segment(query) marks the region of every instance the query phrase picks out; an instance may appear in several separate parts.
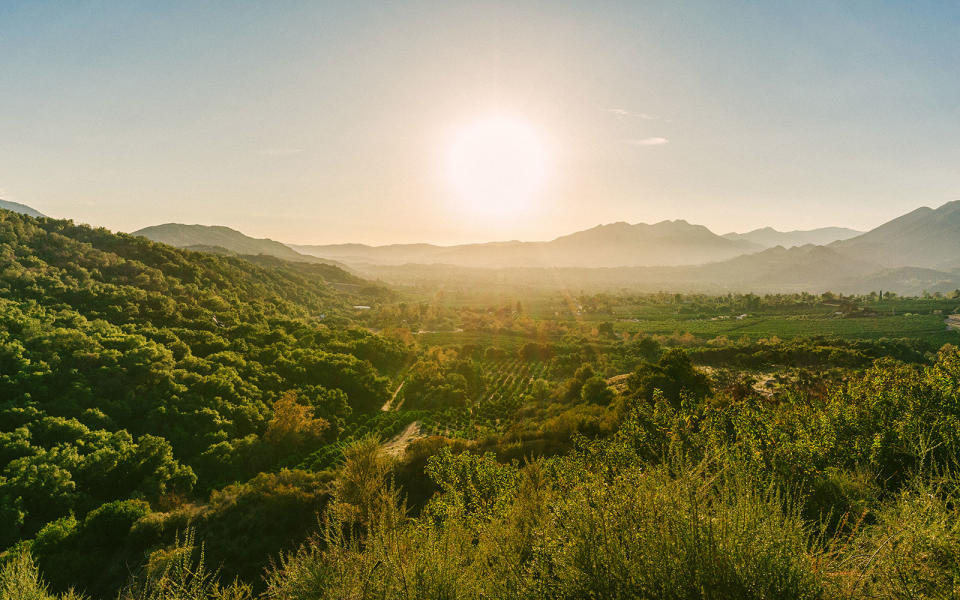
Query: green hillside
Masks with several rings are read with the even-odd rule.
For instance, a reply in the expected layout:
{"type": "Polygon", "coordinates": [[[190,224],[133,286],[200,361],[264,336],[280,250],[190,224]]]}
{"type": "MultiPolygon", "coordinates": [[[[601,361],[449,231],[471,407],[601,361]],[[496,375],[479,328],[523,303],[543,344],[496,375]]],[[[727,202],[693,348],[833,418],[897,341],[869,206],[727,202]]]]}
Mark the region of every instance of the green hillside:
{"type": "MultiPolygon", "coordinates": [[[[960,292],[916,298],[822,295],[534,295],[499,297],[491,286],[421,288],[415,293],[389,291],[330,265],[184,250],[138,237],[0,211],[0,599],[31,600],[109,600],[315,600],[319,598],[790,598],[799,599],[902,598],[907,591],[951,589],[960,548],[956,464],[960,442],[960,357],[946,325],[960,292]]],[[[770,250],[722,267],[725,277],[773,258],[764,276],[786,281],[781,254],[802,264],[812,258],[845,277],[829,248],[770,250]]]]}
{"type": "MultiPolygon", "coordinates": [[[[0,211],[0,415],[0,547],[38,536],[40,561],[80,551],[89,540],[71,525],[109,512],[111,519],[205,497],[208,490],[297,462],[309,443],[336,438],[347,417],[377,409],[388,397],[388,377],[401,363],[405,352],[398,345],[349,326],[352,304],[373,303],[385,292],[330,265],[294,264],[266,257],[257,264],[243,259],[190,252],[124,234],[0,211]],[[290,430],[284,418],[297,416],[303,428],[290,430]],[[50,526],[67,536],[54,544],[50,526]]],[[[95,574],[81,579],[88,592],[107,595],[128,575],[108,554],[90,556],[54,582],[67,582],[84,568],[95,574]]]]}

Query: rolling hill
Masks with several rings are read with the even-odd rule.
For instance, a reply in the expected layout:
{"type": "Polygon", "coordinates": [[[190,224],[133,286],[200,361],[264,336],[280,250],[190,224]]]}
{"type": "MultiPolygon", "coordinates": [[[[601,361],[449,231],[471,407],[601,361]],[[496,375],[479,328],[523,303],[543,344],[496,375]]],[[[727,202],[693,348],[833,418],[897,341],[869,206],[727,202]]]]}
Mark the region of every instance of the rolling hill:
{"type": "Polygon", "coordinates": [[[862,234],[863,232],[847,228],[837,227],[827,227],[808,230],[797,230],[782,232],[769,227],[765,227],[744,233],[729,233],[722,236],[727,239],[745,241],[767,248],[782,246],[786,248],[810,244],[819,245],[825,245],[835,241],[848,239],[862,234]]]}
{"type": "Polygon", "coordinates": [[[190,225],[173,223],[147,227],[134,232],[130,235],[141,236],[156,242],[164,243],[176,247],[219,254],[234,253],[241,255],[267,255],[295,262],[330,262],[318,260],[317,257],[304,255],[281,243],[270,239],[257,239],[225,226],[190,225]]]}

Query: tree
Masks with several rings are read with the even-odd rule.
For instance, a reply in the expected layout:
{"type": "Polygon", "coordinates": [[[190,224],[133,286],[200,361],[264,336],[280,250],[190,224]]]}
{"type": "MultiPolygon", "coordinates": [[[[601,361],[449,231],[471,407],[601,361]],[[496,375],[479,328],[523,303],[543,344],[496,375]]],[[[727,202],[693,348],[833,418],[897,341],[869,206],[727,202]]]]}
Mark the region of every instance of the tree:
{"type": "Polygon", "coordinates": [[[295,393],[288,392],[273,404],[274,414],[268,425],[263,439],[280,453],[293,453],[301,451],[307,444],[317,442],[322,436],[324,431],[330,426],[325,419],[313,417],[313,407],[299,404],[295,393]]]}
{"type": "Polygon", "coordinates": [[[444,446],[439,453],[428,460],[425,471],[441,490],[432,500],[425,511],[439,520],[451,517],[468,515],[474,518],[485,519],[499,514],[514,494],[518,478],[518,471],[513,465],[501,465],[491,452],[480,456],[464,452],[454,455],[449,446],[444,446]]]}
{"type": "Polygon", "coordinates": [[[674,348],[663,354],[657,364],[643,363],[628,377],[627,384],[631,392],[641,398],[652,401],[654,390],[660,390],[668,401],[678,407],[684,395],[695,400],[701,400],[711,393],[709,381],[705,375],[695,369],[685,350],[674,348]]]}
{"type": "Polygon", "coordinates": [[[614,399],[614,393],[603,378],[594,376],[584,382],[581,388],[581,398],[584,402],[601,405],[607,405],[614,399]]]}
{"type": "Polygon", "coordinates": [[[610,322],[606,321],[599,324],[597,328],[599,335],[610,338],[615,338],[616,335],[613,324],[610,322]]]}
{"type": "Polygon", "coordinates": [[[582,384],[587,381],[587,380],[596,376],[595,370],[592,365],[588,363],[584,363],[579,367],[575,373],[574,378],[582,384]]]}

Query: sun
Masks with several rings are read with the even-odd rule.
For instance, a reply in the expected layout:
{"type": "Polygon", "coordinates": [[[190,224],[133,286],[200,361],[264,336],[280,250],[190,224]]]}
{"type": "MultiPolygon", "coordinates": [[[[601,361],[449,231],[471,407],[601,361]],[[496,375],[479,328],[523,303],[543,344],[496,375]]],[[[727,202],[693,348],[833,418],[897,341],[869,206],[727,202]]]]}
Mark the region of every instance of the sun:
{"type": "Polygon", "coordinates": [[[548,173],[548,153],[539,133],[533,126],[522,118],[498,114],[485,117],[471,122],[457,132],[447,150],[444,167],[445,177],[465,209],[473,214],[494,217],[507,216],[524,212],[529,209],[542,189],[548,173]]]}

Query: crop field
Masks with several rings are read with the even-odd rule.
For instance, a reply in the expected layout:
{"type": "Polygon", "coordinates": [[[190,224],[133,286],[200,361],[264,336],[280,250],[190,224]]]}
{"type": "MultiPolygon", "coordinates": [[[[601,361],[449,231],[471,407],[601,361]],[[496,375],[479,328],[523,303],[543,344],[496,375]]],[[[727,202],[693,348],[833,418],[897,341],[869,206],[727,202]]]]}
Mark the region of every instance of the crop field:
{"type": "Polygon", "coordinates": [[[508,358],[487,365],[484,369],[484,388],[483,397],[477,404],[478,413],[482,414],[486,407],[509,403],[515,399],[519,399],[530,393],[534,381],[539,378],[547,379],[546,363],[541,362],[527,363],[515,358],[508,358]]]}
{"type": "Polygon", "coordinates": [[[423,347],[451,345],[475,345],[483,347],[494,347],[512,351],[531,341],[530,337],[520,332],[454,331],[423,332],[415,337],[423,347]]]}
{"type": "Polygon", "coordinates": [[[605,296],[540,296],[514,298],[500,306],[457,306],[448,296],[443,299],[449,325],[442,329],[424,331],[415,335],[421,346],[468,345],[498,348],[511,353],[527,342],[552,342],[566,334],[586,335],[610,323],[616,333],[658,335],[691,334],[702,342],[718,337],[757,339],[775,337],[786,339],[807,336],[833,336],[846,339],[919,338],[937,344],[960,343],[960,333],[950,330],[944,321],[948,315],[960,312],[960,302],[953,298],[895,298],[878,301],[869,297],[826,299],[814,296],[801,298],[720,297],[688,297],[664,295],[648,298],[605,296]],[[537,323],[553,323],[542,339],[535,339],[515,323],[526,321],[525,329],[529,332],[531,319],[537,323]],[[482,328],[475,327],[477,313],[494,316],[482,328]]]}
{"type": "Polygon", "coordinates": [[[527,363],[516,358],[507,358],[496,361],[484,362],[483,367],[483,389],[479,397],[470,408],[441,410],[423,416],[421,432],[432,434],[447,434],[454,433],[475,435],[481,432],[498,431],[502,423],[508,421],[521,406],[525,397],[531,393],[534,382],[538,379],[550,379],[546,362],[527,363]]]}
{"type": "Polygon", "coordinates": [[[709,338],[720,336],[755,339],[775,336],[786,339],[804,336],[833,336],[850,339],[905,338],[923,338],[942,343],[960,343],[960,333],[948,330],[941,315],[920,315],[847,318],[800,315],[784,317],[749,316],[741,320],[677,319],[655,320],[629,319],[613,323],[617,332],[642,333],[653,335],[666,335],[688,332],[700,338],[709,338]]]}

